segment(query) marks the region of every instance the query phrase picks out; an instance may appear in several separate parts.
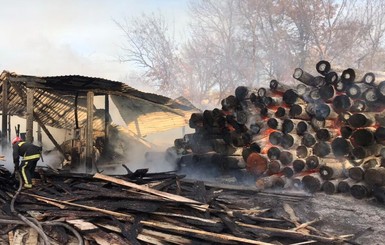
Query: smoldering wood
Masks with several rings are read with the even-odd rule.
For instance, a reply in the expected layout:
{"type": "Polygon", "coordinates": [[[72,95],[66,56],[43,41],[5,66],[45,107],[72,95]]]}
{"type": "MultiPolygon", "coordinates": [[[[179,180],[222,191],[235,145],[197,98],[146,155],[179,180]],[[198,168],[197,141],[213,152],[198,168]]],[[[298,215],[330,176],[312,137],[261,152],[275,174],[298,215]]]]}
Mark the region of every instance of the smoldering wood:
{"type": "Polygon", "coordinates": [[[370,168],[365,171],[364,180],[365,183],[371,186],[384,186],[385,184],[385,168],[383,167],[377,167],[373,168],[370,168]]]}
{"type": "Polygon", "coordinates": [[[282,178],[278,175],[273,175],[269,176],[260,178],[256,181],[256,188],[262,190],[272,188],[270,189],[279,188],[283,188],[285,184],[284,179],[282,178]]]}
{"type": "Polygon", "coordinates": [[[282,171],[282,173],[285,177],[289,178],[293,177],[293,176],[295,172],[295,171],[292,165],[288,165],[290,166],[286,166],[282,169],[281,173],[282,171]]]}
{"type": "Polygon", "coordinates": [[[371,193],[371,189],[366,183],[362,182],[357,182],[359,183],[356,183],[350,187],[350,193],[354,198],[358,199],[362,199],[368,197],[371,193]]]}
{"type": "Polygon", "coordinates": [[[281,172],[282,165],[279,160],[270,160],[268,164],[267,170],[269,175],[275,174],[279,174],[277,173],[281,172]]]}
{"type": "Polygon", "coordinates": [[[281,106],[279,106],[276,110],[274,114],[276,116],[274,117],[281,118],[279,119],[285,118],[289,116],[289,110],[281,106]]]}
{"type": "Polygon", "coordinates": [[[368,110],[368,106],[366,102],[362,100],[358,99],[357,99],[353,101],[353,103],[350,108],[350,111],[355,112],[363,112],[368,110]]]}
{"type": "Polygon", "coordinates": [[[296,148],[296,156],[299,158],[305,158],[313,154],[312,148],[308,147],[304,145],[301,145],[296,148]]]}
{"type": "Polygon", "coordinates": [[[317,169],[320,165],[320,161],[318,157],[313,155],[312,155],[308,157],[307,157],[305,162],[306,164],[306,168],[309,169],[317,169]]]}
{"type": "Polygon", "coordinates": [[[361,128],[354,130],[351,136],[351,141],[353,141],[355,145],[366,147],[371,146],[375,144],[375,138],[374,133],[376,129],[375,128],[371,128],[367,127],[365,128],[361,128]]]}
{"type": "Polygon", "coordinates": [[[334,159],[328,159],[325,163],[321,165],[319,171],[321,178],[325,180],[338,179],[344,178],[348,177],[348,171],[353,167],[348,160],[343,161],[334,159]]]}
{"type": "Polygon", "coordinates": [[[306,190],[311,193],[314,193],[321,190],[321,188],[323,181],[319,174],[320,173],[312,173],[314,174],[310,174],[303,177],[301,182],[305,189],[306,190]]]}
{"type": "Polygon", "coordinates": [[[329,142],[325,142],[321,141],[314,144],[313,149],[313,154],[319,157],[323,158],[330,157],[332,154],[331,148],[331,144],[329,142]]]}
{"type": "Polygon", "coordinates": [[[294,78],[299,81],[309,86],[315,86],[316,84],[314,82],[314,76],[300,68],[295,68],[293,75],[294,78]]]}
{"type": "Polygon", "coordinates": [[[281,151],[279,147],[274,146],[270,147],[267,151],[267,155],[270,160],[278,160],[280,157],[281,151]]]}
{"type": "Polygon", "coordinates": [[[334,98],[336,94],[336,92],[333,85],[327,84],[319,88],[319,92],[321,99],[328,103],[330,102],[331,103],[334,98]]]}
{"type": "Polygon", "coordinates": [[[311,147],[316,143],[316,139],[315,138],[312,134],[308,133],[305,133],[302,135],[301,144],[307,147],[311,147]]]}
{"type": "Polygon", "coordinates": [[[295,173],[298,173],[305,169],[306,165],[306,162],[302,159],[297,159],[295,160],[294,160],[292,164],[293,164],[293,168],[295,173]]]}
{"type": "Polygon", "coordinates": [[[294,153],[290,151],[284,150],[280,152],[279,160],[283,165],[287,165],[291,164],[294,158],[294,153]]]}
{"type": "Polygon", "coordinates": [[[356,113],[352,115],[351,115],[349,119],[348,120],[349,125],[353,127],[353,128],[357,128],[373,126],[376,122],[375,117],[373,113],[356,113]]]}
{"type": "Polygon", "coordinates": [[[336,138],[332,140],[331,145],[332,151],[335,157],[342,157],[347,156],[350,152],[352,148],[352,146],[351,142],[344,138],[340,137],[336,137],[336,138]]]}
{"type": "Polygon", "coordinates": [[[352,100],[346,95],[337,95],[333,100],[333,106],[334,110],[338,113],[341,112],[348,111],[352,104],[352,100]]]}
{"type": "Polygon", "coordinates": [[[331,68],[331,64],[329,62],[325,60],[320,60],[322,61],[317,62],[316,67],[317,72],[321,73],[320,74],[325,76],[326,74],[330,72],[331,68]]]}
{"type": "Polygon", "coordinates": [[[353,167],[349,169],[348,173],[349,177],[350,178],[356,181],[360,181],[364,180],[365,170],[362,166],[353,166],[353,167]]]}
{"type": "Polygon", "coordinates": [[[325,181],[322,185],[322,189],[326,194],[331,195],[337,193],[338,189],[338,187],[337,189],[340,180],[339,179],[335,179],[333,180],[329,180],[325,181]]]}
{"type": "Polygon", "coordinates": [[[286,85],[277,81],[277,80],[274,79],[270,81],[269,87],[272,91],[281,95],[283,94],[283,92],[287,91],[289,88],[290,87],[286,85]]]}
{"type": "Polygon", "coordinates": [[[289,114],[291,118],[304,120],[308,120],[312,117],[307,113],[306,109],[306,105],[304,104],[295,104],[290,107],[289,114]]]}

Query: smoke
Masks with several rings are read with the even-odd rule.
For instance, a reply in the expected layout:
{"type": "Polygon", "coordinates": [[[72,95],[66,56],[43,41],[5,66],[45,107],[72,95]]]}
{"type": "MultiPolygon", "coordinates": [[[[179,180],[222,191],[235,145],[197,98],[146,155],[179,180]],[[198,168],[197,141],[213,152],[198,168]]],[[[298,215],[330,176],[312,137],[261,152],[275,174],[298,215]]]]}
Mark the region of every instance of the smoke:
{"type": "Polygon", "coordinates": [[[56,150],[51,151],[46,153],[43,152],[42,156],[39,162],[38,162],[37,166],[41,166],[48,167],[52,169],[57,170],[62,169],[64,161],[65,160],[63,155],[58,151],[56,150]]]}
{"type": "MultiPolygon", "coordinates": [[[[57,170],[57,169],[61,169],[61,165],[64,159],[64,157],[57,151],[55,150],[48,153],[44,153],[42,154],[42,158],[38,161],[37,166],[46,167],[48,167],[57,170]]],[[[11,172],[15,171],[14,170],[13,155],[13,151],[11,147],[10,146],[5,148],[1,154],[5,156],[5,161],[0,161],[0,165],[4,165],[5,168],[11,172]]],[[[22,159],[22,157],[20,157],[20,162],[22,159]]]]}
{"type": "Polygon", "coordinates": [[[5,156],[5,160],[4,161],[0,161],[0,165],[4,165],[5,168],[11,172],[13,172],[14,168],[12,152],[12,149],[10,147],[6,147],[6,148],[2,150],[4,151],[0,153],[5,156]]]}

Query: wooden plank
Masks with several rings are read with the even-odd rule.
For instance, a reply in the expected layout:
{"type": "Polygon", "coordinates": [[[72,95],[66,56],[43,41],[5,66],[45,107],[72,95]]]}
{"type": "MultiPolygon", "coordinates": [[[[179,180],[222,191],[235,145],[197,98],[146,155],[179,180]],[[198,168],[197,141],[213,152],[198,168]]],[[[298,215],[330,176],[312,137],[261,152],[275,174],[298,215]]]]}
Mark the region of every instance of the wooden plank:
{"type": "Polygon", "coordinates": [[[27,88],[27,103],[26,124],[26,142],[32,143],[33,141],[33,125],[34,115],[33,111],[34,105],[34,94],[35,90],[30,88],[27,88]]]}
{"type": "Polygon", "coordinates": [[[175,213],[156,212],[152,212],[151,214],[176,218],[180,218],[183,222],[194,225],[200,226],[204,226],[205,229],[208,229],[214,232],[219,232],[223,230],[223,225],[220,219],[209,219],[201,218],[193,216],[175,213]]]}
{"type": "Polygon", "coordinates": [[[175,226],[169,223],[164,222],[150,221],[140,221],[145,226],[152,227],[152,228],[164,230],[171,231],[175,233],[187,235],[198,238],[209,240],[215,242],[220,242],[224,244],[232,244],[235,242],[240,242],[243,244],[270,245],[274,245],[271,243],[267,243],[259,241],[238,237],[230,235],[214,233],[201,230],[188,228],[179,226],[175,226]]]}
{"type": "Polygon", "coordinates": [[[8,130],[7,126],[8,112],[8,105],[9,101],[8,100],[8,80],[6,79],[5,78],[2,82],[2,127],[1,142],[2,150],[4,153],[8,142],[7,140],[8,130]]]}
{"type": "Polygon", "coordinates": [[[79,229],[79,230],[84,231],[90,230],[94,230],[98,228],[97,226],[90,222],[88,222],[82,219],[75,219],[71,220],[66,220],[66,222],[73,225],[79,229]]]}
{"type": "Polygon", "coordinates": [[[134,218],[130,215],[122,213],[112,211],[103,209],[96,208],[91,206],[82,205],[65,201],[61,201],[50,198],[40,196],[28,193],[22,192],[21,193],[21,194],[31,196],[37,199],[47,200],[53,202],[65,204],[72,206],[78,207],[86,209],[100,212],[106,214],[114,216],[118,218],[123,218],[127,220],[132,221],[133,219],[134,218]]]}
{"type": "Polygon", "coordinates": [[[94,93],[92,92],[88,92],[87,95],[87,117],[86,138],[86,146],[85,167],[86,173],[91,173],[93,169],[93,166],[94,160],[92,155],[93,151],[93,113],[94,105],[93,107],[94,99],[94,93]]]}
{"type": "Polygon", "coordinates": [[[178,202],[180,202],[190,204],[195,204],[194,208],[197,208],[201,210],[207,210],[207,209],[209,205],[205,204],[203,204],[194,200],[184,197],[168,193],[153,189],[147,186],[143,186],[133,183],[125,181],[124,180],[109,176],[97,173],[94,175],[94,179],[95,178],[107,181],[121,185],[139,190],[159,196],[178,202]]]}
{"type": "Polygon", "coordinates": [[[165,233],[148,229],[143,229],[141,233],[141,234],[138,235],[138,240],[140,240],[144,241],[143,238],[148,237],[154,237],[163,242],[160,244],[164,244],[164,242],[167,242],[175,244],[192,244],[192,240],[181,236],[170,234],[165,233]]]}
{"type": "Polygon", "coordinates": [[[295,239],[306,240],[314,240],[328,244],[333,243],[338,243],[338,242],[342,243],[345,239],[338,237],[324,237],[316,235],[306,234],[301,233],[296,231],[276,228],[270,227],[263,227],[255,225],[240,223],[242,222],[236,222],[236,224],[242,227],[247,228],[255,233],[259,234],[260,232],[268,234],[272,236],[291,238],[295,239]]]}

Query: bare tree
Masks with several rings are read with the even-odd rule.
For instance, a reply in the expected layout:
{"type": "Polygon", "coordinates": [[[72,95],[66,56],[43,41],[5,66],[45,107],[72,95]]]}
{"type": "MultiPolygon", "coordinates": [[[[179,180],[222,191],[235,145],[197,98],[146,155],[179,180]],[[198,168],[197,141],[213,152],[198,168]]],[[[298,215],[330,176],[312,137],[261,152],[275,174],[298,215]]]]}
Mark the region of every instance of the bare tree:
{"type": "Polygon", "coordinates": [[[272,1],[258,0],[191,0],[189,5],[191,20],[191,34],[188,41],[182,45],[177,43],[161,15],[144,15],[123,24],[117,23],[127,36],[121,60],[136,63],[143,71],[145,80],[167,95],[183,95],[199,106],[209,103],[217,104],[222,99],[232,93],[238,85],[259,86],[273,78],[288,82],[293,81],[292,74],[295,66],[314,70],[314,65],[321,59],[329,60],[335,66],[368,69],[383,69],[385,58],[384,40],[385,24],[385,3],[381,0],[276,0],[272,1]]]}
{"type": "Polygon", "coordinates": [[[191,62],[198,58],[205,59],[211,62],[209,68],[211,76],[206,78],[209,87],[218,90],[219,98],[223,98],[227,94],[232,93],[237,85],[247,82],[246,78],[243,75],[242,71],[244,67],[243,60],[241,56],[237,35],[239,26],[237,22],[236,5],[238,1],[232,0],[223,1],[207,0],[203,1],[190,1],[190,10],[192,18],[192,36],[189,45],[186,47],[191,50],[187,54],[194,54],[192,50],[197,50],[199,45],[199,49],[205,52],[198,57],[187,57],[191,62]]]}
{"type": "Polygon", "coordinates": [[[177,74],[179,71],[178,65],[177,48],[176,43],[162,15],[153,13],[149,15],[143,14],[138,18],[133,19],[129,21],[127,19],[122,23],[115,21],[118,26],[125,34],[125,43],[123,47],[123,53],[120,58],[122,62],[130,62],[136,64],[139,68],[143,70],[143,74],[149,84],[155,87],[157,90],[170,95],[178,89],[178,83],[177,74]]]}
{"type": "Polygon", "coordinates": [[[360,68],[364,67],[371,70],[373,69],[378,70],[385,68],[383,64],[385,60],[383,42],[385,31],[385,2],[378,0],[366,0],[365,4],[362,9],[364,9],[362,16],[362,20],[365,25],[367,29],[365,40],[363,44],[361,57],[357,60],[357,66],[360,68]]]}

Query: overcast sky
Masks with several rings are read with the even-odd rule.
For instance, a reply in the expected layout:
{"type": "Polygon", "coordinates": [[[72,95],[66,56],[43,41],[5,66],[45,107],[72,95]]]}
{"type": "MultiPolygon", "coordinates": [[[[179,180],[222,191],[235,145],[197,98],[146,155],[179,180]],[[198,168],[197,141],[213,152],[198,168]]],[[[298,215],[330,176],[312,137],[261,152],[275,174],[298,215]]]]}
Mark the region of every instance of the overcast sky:
{"type": "Polygon", "coordinates": [[[1,32],[0,43],[0,71],[6,70],[23,75],[50,76],[63,75],[81,75],[104,78],[117,81],[123,81],[131,69],[128,63],[118,63],[119,48],[124,40],[123,34],[112,20],[121,21],[125,18],[137,17],[142,13],[149,13],[159,11],[171,21],[177,20],[177,31],[183,30],[183,26],[187,21],[187,0],[22,0],[0,0],[0,28],[1,32]]]}

